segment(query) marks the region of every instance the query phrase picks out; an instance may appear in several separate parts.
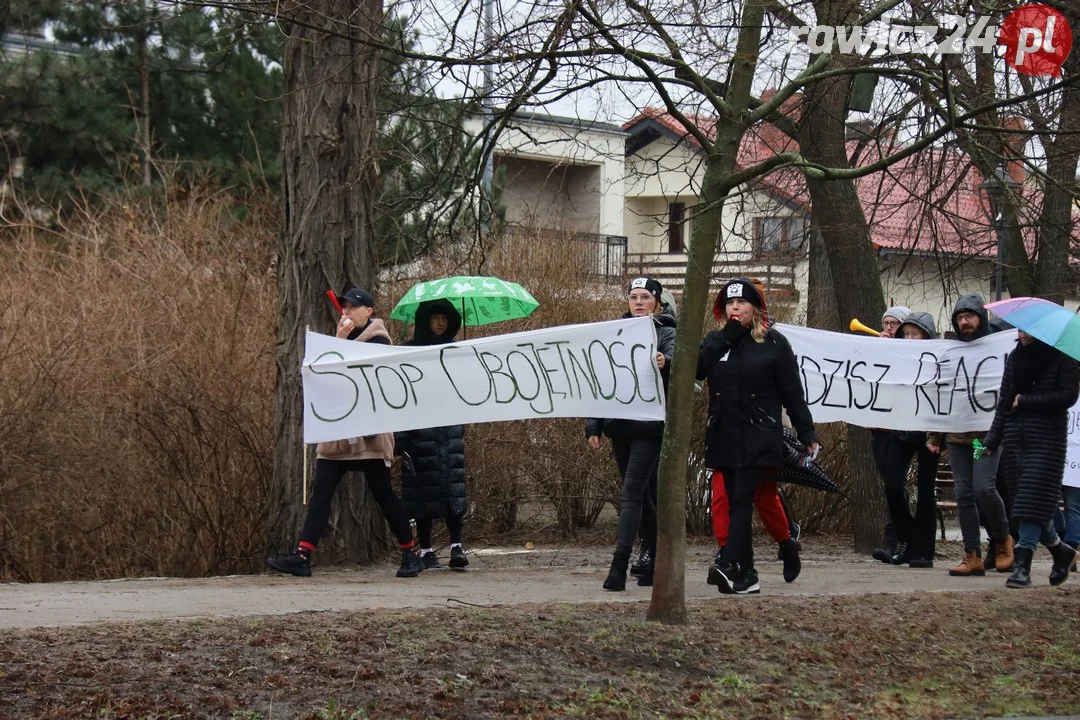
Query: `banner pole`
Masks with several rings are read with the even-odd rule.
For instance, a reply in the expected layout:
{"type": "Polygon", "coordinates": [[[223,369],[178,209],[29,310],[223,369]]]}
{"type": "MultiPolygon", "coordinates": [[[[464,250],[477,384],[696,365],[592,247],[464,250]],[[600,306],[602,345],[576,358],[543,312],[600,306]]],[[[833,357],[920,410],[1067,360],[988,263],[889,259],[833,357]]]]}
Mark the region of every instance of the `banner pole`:
{"type": "MultiPolygon", "coordinates": [[[[302,492],[302,498],[304,507],[308,505],[308,490],[309,468],[309,445],[303,442],[303,436],[301,439],[303,451],[302,492]]],[[[332,295],[332,290],[327,292],[336,305],[336,296],[332,295]]],[[[310,325],[305,325],[305,339],[307,334],[310,330],[310,325]]]]}

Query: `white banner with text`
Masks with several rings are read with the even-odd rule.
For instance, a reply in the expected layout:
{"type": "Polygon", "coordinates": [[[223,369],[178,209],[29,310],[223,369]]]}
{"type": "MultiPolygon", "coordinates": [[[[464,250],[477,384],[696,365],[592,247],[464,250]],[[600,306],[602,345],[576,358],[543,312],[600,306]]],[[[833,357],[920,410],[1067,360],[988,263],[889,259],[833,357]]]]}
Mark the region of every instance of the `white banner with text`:
{"type": "Polygon", "coordinates": [[[597,417],[642,420],[664,420],[665,405],[661,379],[655,362],[656,336],[652,318],[633,318],[616,321],[556,327],[434,346],[412,347],[355,342],[308,331],[302,370],[304,393],[304,440],[308,444],[388,432],[459,424],[556,417],[597,417]]]}
{"type": "Polygon", "coordinates": [[[971,342],[952,340],[909,340],[866,337],[780,324],[776,327],[790,342],[795,353],[809,407],[816,423],[841,422],[882,429],[955,432],[986,431],[991,425],[1000,389],[1005,357],[1016,345],[1016,333],[1011,331],[997,333],[971,342]]]}

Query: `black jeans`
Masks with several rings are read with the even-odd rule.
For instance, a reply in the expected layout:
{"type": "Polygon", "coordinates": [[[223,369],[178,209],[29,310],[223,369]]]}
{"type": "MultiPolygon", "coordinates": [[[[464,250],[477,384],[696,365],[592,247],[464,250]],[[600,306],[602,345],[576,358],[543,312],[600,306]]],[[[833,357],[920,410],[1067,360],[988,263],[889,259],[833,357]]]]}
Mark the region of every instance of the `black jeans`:
{"type": "MultiPolygon", "coordinates": [[[[446,515],[445,521],[451,544],[459,544],[462,542],[463,530],[463,516],[450,513],[446,515]]],[[[430,518],[423,518],[416,521],[418,538],[421,548],[425,549],[433,547],[432,542],[434,519],[430,518]]]]}
{"type": "Polygon", "coordinates": [[[933,453],[920,441],[905,441],[890,437],[886,445],[885,480],[885,490],[888,507],[898,542],[909,543],[912,556],[932,560],[934,555],[936,511],[935,487],[939,456],[933,453]],[[913,458],[918,461],[917,482],[917,504],[915,516],[911,515],[906,485],[908,472],[913,458]]]}
{"type": "MultiPolygon", "coordinates": [[[[882,480],[883,485],[887,483],[886,476],[888,472],[888,456],[891,432],[887,430],[871,430],[871,449],[877,471],[882,480]]],[[[883,543],[887,547],[892,548],[897,543],[897,535],[888,506],[888,499],[886,495],[886,505],[884,519],[883,543]]]]}
{"type": "Polygon", "coordinates": [[[611,437],[615,460],[623,479],[619,521],[616,540],[617,549],[625,549],[630,552],[640,532],[643,546],[655,550],[656,536],[656,517],[655,512],[657,475],[662,438],[611,437]],[[646,510],[650,500],[653,507],[646,510]]]}
{"type": "Polygon", "coordinates": [[[753,503],[755,491],[758,483],[764,475],[764,468],[750,467],[737,469],[718,468],[724,474],[726,492],[728,496],[730,519],[728,541],[725,551],[726,559],[738,564],[741,572],[753,568],[752,525],[753,503]]]}
{"type": "Polygon", "coordinates": [[[391,486],[389,469],[382,459],[364,460],[340,460],[318,459],[316,463],[314,484],[300,540],[315,547],[328,526],[332,500],[338,485],[346,472],[362,472],[371,493],[401,546],[408,547],[412,545],[412,533],[408,518],[400,501],[391,486]]]}

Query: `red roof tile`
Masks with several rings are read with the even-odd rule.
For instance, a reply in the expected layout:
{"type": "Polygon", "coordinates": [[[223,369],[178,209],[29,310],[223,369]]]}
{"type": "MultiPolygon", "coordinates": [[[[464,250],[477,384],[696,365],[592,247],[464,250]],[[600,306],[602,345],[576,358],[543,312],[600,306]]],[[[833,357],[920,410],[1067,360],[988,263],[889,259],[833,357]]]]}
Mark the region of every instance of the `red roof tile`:
{"type": "MultiPolygon", "coordinates": [[[[989,222],[986,201],[978,187],[983,178],[962,153],[934,146],[901,160],[884,170],[856,179],[856,188],[869,222],[874,246],[901,251],[938,252],[969,256],[973,255],[992,256],[996,253],[996,241],[989,222]]],[[[747,132],[741,144],[737,163],[740,169],[751,167],[780,153],[797,150],[797,143],[773,125],[766,123],[747,132]]],[[[810,199],[803,174],[795,168],[782,168],[756,180],[759,185],[780,198],[810,210],[810,199]]],[[[701,146],[679,121],[667,113],[650,107],[625,124],[623,129],[630,130],[648,119],[654,121],[693,145],[701,146]]],[[[1030,183],[1020,189],[1025,198],[1021,220],[1030,252],[1034,247],[1041,194],[1030,183]]],[[[871,163],[901,148],[899,144],[888,146],[885,141],[848,140],[848,157],[856,157],[859,165],[871,163]]],[[[716,129],[715,119],[705,116],[687,116],[708,137],[714,137],[716,129]]]]}

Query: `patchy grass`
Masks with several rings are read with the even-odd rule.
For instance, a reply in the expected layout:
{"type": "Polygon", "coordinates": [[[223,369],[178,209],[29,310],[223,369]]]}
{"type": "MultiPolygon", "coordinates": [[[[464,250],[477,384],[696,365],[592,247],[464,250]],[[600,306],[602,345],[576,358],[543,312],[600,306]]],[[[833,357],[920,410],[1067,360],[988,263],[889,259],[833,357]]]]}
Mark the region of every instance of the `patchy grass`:
{"type": "Polygon", "coordinates": [[[1080,589],[805,598],[719,598],[691,604],[691,622],[679,628],[642,622],[640,604],[529,606],[490,609],[456,608],[419,612],[318,613],[214,621],[162,622],[6,632],[0,634],[0,717],[67,718],[185,718],[365,720],[369,718],[656,718],[793,717],[884,718],[1067,714],[1080,707],[1080,589]]]}

